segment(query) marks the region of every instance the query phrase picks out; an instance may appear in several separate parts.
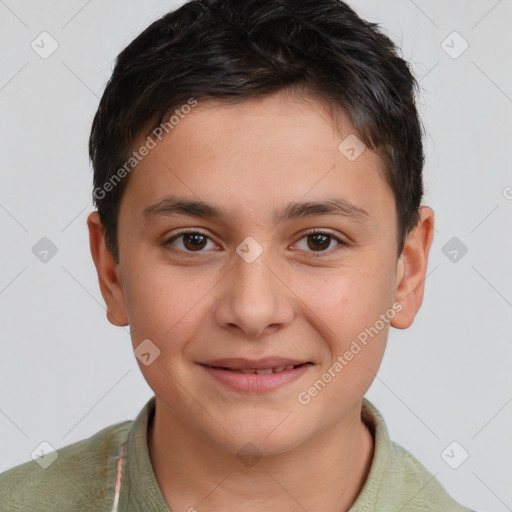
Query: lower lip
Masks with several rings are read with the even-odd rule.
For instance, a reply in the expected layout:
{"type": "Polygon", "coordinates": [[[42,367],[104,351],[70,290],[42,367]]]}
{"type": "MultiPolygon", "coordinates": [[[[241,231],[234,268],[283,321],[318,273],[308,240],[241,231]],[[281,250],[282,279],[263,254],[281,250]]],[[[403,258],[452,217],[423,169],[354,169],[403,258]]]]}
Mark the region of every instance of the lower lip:
{"type": "Polygon", "coordinates": [[[311,364],[306,364],[290,370],[284,370],[278,373],[264,374],[247,374],[201,365],[207,372],[220,382],[234,390],[256,393],[261,393],[275,390],[286,384],[291,382],[297,379],[310,369],[311,364]]]}

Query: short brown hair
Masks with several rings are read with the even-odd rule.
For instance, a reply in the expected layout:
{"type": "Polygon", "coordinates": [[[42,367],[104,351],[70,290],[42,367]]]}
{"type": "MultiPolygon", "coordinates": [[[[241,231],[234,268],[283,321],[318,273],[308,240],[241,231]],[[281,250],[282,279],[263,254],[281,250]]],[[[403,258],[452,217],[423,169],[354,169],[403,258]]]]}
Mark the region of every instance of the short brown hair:
{"type": "Polygon", "coordinates": [[[333,107],[342,107],[348,115],[360,139],[371,149],[378,150],[384,161],[386,180],[394,194],[397,211],[398,255],[402,252],[407,234],[417,224],[423,191],[422,174],[424,159],[422,139],[423,129],[416,109],[414,92],[419,87],[407,64],[398,54],[394,43],[380,31],[377,24],[364,21],[342,0],[191,0],[176,10],[165,15],[150,25],[119,54],[112,76],[106,87],[92,125],[89,150],[94,170],[93,200],[99,212],[107,244],[115,258],[119,262],[117,234],[119,206],[130,173],[118,173],[130,158],[135,138],[159,125],[172,111],[190,100],[212,99],[228,103],[239,102],[289,89],[302,91],[333,107]],[[123,178],[113,183],[122,174],[123,178]]]}

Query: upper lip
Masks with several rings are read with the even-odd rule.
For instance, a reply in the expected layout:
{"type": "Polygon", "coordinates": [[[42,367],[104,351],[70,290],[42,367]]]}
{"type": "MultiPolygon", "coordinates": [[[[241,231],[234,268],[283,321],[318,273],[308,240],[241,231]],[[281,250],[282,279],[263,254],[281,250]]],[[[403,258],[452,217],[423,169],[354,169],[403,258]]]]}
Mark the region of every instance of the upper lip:
{"type": "Polygon", "coordinates": [[[232,369],[246,370],[253,369],[265,369],[283,367],[292,365],[294,366],[307,363],[310,361],[278,357],[266,357],[259,359],[233,358],[224,358],[200,362],[200,364],[212,367],[220,367],[232,369]]]}

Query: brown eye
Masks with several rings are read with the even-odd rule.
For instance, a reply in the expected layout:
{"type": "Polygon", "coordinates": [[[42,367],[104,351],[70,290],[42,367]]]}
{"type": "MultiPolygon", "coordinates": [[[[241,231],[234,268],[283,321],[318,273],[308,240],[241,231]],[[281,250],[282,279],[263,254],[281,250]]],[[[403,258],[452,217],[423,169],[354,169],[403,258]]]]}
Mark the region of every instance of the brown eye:
{"type": "Polygon", "coordinates": [[[184,246],[188,249],[193,251],[195,250],[199,250],[204,248],[206,244],[207,237],[199,233],[192,233],[183,235],[183,240],[184,246]]]}
{"type": "Polygon", "coordinates": [[[319,250],[323,251],[329,247],[332,237],[328,235],[322,234],[311,234],[306,237],[308,241],[308,247],[314,251],[319,250]]]}
{"type": "Polygon", "coordinates": [[[208,236],[200,232],[191,231],[189,232],[183,232],[173,237],[166,242],[166,244],[170,244],[179,249],[186,252],[203,252],[208,243],[210,241],[208,236]]]}
{"type": "Polygon", "coordinates": [[[337,247],[346,245],[341,239],[328,232],[318,230],[306,234],[301,238],[297,244],[298,248],[306,252],[329,253],[336,249],[337,247]]]}

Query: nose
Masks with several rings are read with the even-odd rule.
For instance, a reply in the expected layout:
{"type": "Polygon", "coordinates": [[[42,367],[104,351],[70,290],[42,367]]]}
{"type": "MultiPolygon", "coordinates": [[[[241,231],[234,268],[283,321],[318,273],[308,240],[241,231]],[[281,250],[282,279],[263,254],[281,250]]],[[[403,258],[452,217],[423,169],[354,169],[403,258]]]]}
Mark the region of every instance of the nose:
{"type": "Polygon", "coordinates": [[[222,282],[219,290],[220,294],[215,302],[214,309],[215,320],[220,327],[244,334],[246,338],[253,340],[289,325],[294,315],[293,294],[286,284],[275,260],[271,258],[267,249],[254,261],[248,262],[238,255],[234,255],[234,265],[222,282]]]}

